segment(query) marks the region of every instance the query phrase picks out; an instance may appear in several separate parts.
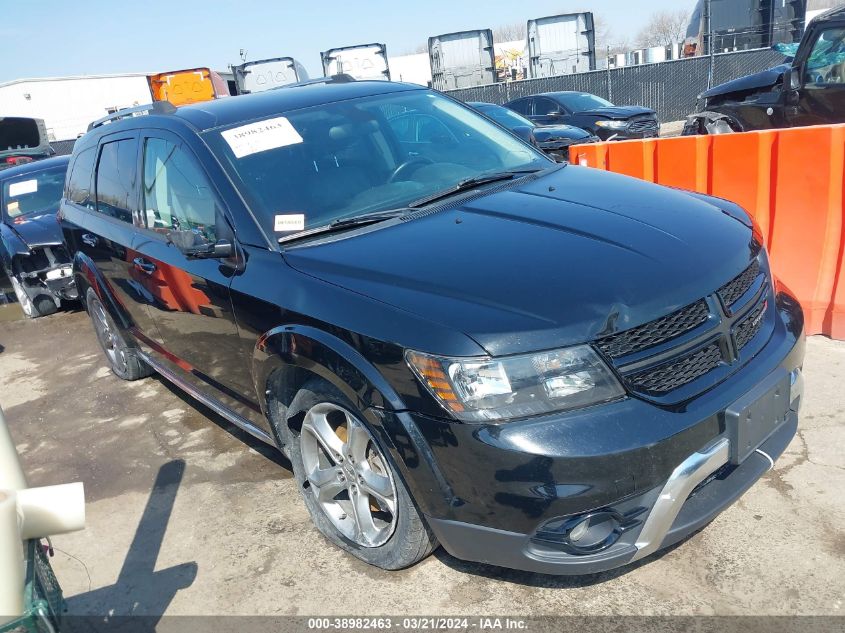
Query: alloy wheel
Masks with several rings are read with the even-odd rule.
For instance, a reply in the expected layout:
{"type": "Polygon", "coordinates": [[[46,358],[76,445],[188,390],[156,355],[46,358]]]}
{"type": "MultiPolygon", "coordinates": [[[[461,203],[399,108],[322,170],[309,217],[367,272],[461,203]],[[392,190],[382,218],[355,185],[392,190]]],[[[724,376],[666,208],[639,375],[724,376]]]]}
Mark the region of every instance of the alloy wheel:
{"type": "Polygon", "coordinates": [[[94,301],[92,306],[93,320],[97,337],[112,365],[118,373],[125,373],[127,369],[127,361],[124,348],[117,332],[111,327],[103,305],[98,301],[94,301]]]}
{"type": "Polygon", "coordinates": [[[387,542],[395,530],[397,519],[397,494],[392,474],[385,457],[364,424],[348,411],[334,403],[320,403],[309,409],[303,421],[300,445],[307,485],[321,509],[337,530],[351,541],[363,547],[377,547],[387,542]]]}

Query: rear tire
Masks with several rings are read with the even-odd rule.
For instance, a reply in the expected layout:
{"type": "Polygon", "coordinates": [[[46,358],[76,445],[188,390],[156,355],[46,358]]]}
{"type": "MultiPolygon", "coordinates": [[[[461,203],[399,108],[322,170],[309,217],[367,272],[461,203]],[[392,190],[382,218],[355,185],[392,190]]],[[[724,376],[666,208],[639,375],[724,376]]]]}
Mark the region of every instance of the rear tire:
{"type": "Polygon", "coordinates": [[[396,570],[409,567],[427,556],[437,547],[437,542],[414,503],[397,470],[355,407],[336,389],[324,381],[318,379],[310,382],[297,393],[288,409],[289,419],[302,417],[301,429],[295,430],[283,422],[277,431],[289,451],[295,479],[314,524],[329,541],[367,563],[386,570],[396,570]]]}
{"type": "Polygon", "coordinates": [[[86,295],[86,301],[88,313],[91,318],[98,341],[105,354],[112,372],[121,379],[131,381],[146,377],[152,373],[152,369],[139,357],[136,349],[129,346],[109,315],[93,288],[88,288],[86,295]]]}

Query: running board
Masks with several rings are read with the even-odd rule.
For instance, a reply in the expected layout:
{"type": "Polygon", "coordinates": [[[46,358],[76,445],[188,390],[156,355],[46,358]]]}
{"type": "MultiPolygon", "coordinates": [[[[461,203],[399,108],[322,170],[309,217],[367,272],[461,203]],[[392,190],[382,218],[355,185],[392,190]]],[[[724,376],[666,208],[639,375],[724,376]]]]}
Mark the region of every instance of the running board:
{"type": "Polygon", "coordinates": [[[276,447],[276,443],[272,437],[264,431],[230,409],[213,397],[203,393],[172,371],[161,364],[146,354],[138,350],[137,352],[141,359],[155,371],[168,381],[239,428],[256,438],[276,447]]]}

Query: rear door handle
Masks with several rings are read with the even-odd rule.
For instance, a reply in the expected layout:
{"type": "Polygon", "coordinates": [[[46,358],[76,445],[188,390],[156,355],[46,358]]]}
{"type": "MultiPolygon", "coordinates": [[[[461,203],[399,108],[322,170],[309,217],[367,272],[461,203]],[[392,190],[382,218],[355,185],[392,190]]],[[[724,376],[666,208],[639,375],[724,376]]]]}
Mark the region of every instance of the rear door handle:
{"type": "Polygon", "coordinates": [[[81,236],[82,242],[88,246],[93,248],[97,246],[99,241],[97,237],[91,234],[86,233],[81,236]]]}
{"type": "Polygon", "coordinates": [[[157,268],[155,264],[141,257],[133,259],[133,264],[135,268],[149,275],[156,271],[157,268]]]}

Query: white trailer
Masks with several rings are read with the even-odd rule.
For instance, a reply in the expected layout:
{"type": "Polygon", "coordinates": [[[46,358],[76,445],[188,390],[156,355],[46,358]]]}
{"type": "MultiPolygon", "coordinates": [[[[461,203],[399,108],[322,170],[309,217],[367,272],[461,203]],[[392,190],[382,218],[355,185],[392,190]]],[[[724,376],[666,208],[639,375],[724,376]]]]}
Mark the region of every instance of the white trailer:
{"type": "Polygon", "coordinates": [[[573,73],[585,72],[596,69],[594,21],[592,12],[585,12],[552,16],[529,20],[527,24],[529,61],[529,74],[531,78],[549,77],[573,73]]]}
{"type": "Polygon", "coordinates": [[[321,52],[321,59],[325,77],[340,74],[347,74],[358,80],[383,80],[390,81],[391,77],[386,47],[383,43],[368,44],[334,48],[321,52]]]}
{"type": "Polygon", "coordinates": [[[432,86],[439,90],[449,90],[491,84],[497,81],[492,33],[490,29],[457,32],[430,37],[428,43],[432,77],[432,86]]]}
{"type": "Polygon", "coordinates": [[[235,66],[231,66],[238,94],[245,94],[263,91],[307,80],[309,76],[303,65],[292,57],[281,57],[270,59],[251,61],[235,66]]]}

